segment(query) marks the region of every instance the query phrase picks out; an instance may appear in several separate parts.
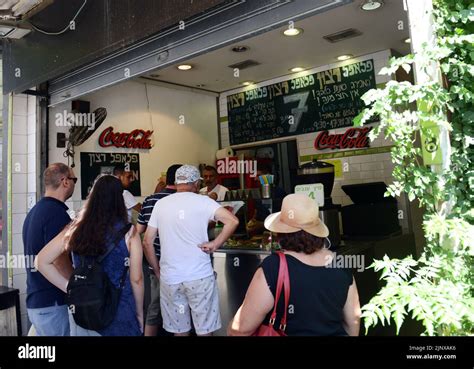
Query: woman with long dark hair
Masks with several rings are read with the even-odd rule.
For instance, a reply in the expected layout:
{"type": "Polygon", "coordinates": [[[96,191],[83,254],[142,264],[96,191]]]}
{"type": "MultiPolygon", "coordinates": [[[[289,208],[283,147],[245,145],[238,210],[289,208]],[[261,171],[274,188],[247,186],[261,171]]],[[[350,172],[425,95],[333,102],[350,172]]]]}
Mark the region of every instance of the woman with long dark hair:
{"type": "Polygon", "coordinates": [[[86,335],[125,336],[141,335],[143,328],[143,299],[144,293],[142,269],[142,249],[140,237],[133,225],[123,237],[117,237],[128,226],[127,213],[122,194],[122,185],[116,177],[109,175],[104,175],[97,179],[86,201],[77,218],[44,248],[38,255],[36,261],[37,269],[53,284],[65,292],[69,281],[69,276],[63,275],[55,265],[55,261],[62,254],[71,252],[74,266],[78,267],[83,257],[90,262],[113,248],[101,263],[103,270],[117,288],[125,269],[129,265],[129,278],[125,278],[125,282],[121,294],[116,315],[111,324],[97,332],[84,329],[78,326],[74,321],[72,314],[70,314],[71,336],[86,335]]]}

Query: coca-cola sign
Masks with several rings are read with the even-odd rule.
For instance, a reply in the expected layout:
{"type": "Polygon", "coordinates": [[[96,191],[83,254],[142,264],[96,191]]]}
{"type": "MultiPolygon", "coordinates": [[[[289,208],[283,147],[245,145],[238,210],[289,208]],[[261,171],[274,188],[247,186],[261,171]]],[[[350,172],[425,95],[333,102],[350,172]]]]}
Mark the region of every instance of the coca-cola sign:
{"type": "Polygon", "coordinates": [[[149,130],[136,129],[128,133],[114,132],[112,127],[108,127],[100,134],[99,139],[99,145],[102,147],[109,147],[113,146],[119,148],[130,148],[147,149],[151,149],[152,146],[150,138],[153,132],[149,130]]]}
{"type": "Polygon", "coordinates": [[[365,127],[363,128],[351,128],[347,130],[341,134],[329,134],[329,131],[323,131],[319,133],[315,140],[314,144],[315,150],[332,149],[345,149],[364,148],[369,147],[369,142],[368,133],[371,131],[372,127],[365,127]]]}

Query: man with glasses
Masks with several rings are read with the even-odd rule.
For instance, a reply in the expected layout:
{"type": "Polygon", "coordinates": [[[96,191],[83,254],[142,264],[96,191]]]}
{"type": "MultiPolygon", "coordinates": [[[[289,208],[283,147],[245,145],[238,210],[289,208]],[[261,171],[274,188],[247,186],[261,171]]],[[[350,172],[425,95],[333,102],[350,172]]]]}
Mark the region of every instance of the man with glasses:
{"type": "MultiPolygon", "coordinates": [[[[45,195],[28,213],[23,226],[23,240],[25,256],[36,256],[46,244],[56,237],[71,220],[67,212],[68,208],[64,202],[72,196],[77,180],[72,169],[64,164],[60,163],[53,163],[43,172],[43,179],[45,187],[45,195]]],[[[65,294],[49,282],[33,266],[27,268],[27,297],[26,301],[28,316],[36,331],[38,336],[69,336],[69,327],[68,308],[65,302],[65,294]]],[[[68,253],[64,253],[55,263],[60,269],[62,273],[68,280],[73,270],[70,258],[68,253]]]]}

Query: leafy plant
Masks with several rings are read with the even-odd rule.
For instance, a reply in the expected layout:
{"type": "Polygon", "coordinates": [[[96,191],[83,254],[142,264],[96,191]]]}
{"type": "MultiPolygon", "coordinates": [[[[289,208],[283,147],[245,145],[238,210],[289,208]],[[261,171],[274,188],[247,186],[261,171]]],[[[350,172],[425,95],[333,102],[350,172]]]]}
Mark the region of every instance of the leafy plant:
{"type": "Polygon", "coordinates": [[[400,67],[409,73],[414,62],[417,67],[427,69],[434,64],[443,74],[443,83],[429,81],[413,85],[409,82],[389,81],[383,89],[370,90],[362,98],[368,107],[355,118],[355,125],[362,125],[374,116],[380,116],[380,122],[370,134],[372,139],[383,133],[395,143],[391,155],[395,167],[393,172],[394,182],[388,187],[388,194],[398,196],[404,191],[410,201],[417,199],[424,209],[423,226],[426,245],[420,258],[416,261],[411,256],[401,260],[385,257],[381,260],[376,260],[370,267],[382,272],[380,279],[387,283],[362,309],[366,329],[393,320],[398,333],[407,315],[422,322],[426,335],[472,335],[474,331],[474,212],[473,207],[474,199],[473,138],[474,104],[474,4],[464,0],[435,0],[434,16],[437,41],[436,46],[429,48],[426,44],[419,53],[391,59],[390,65],[382,70],[381,74],[394,74],[400,67]],[[423,164],[422,153],[418,143],[426,122],[434,122],[439,128],[449,130],[451,149],[448,161],[449,165],[442,168],[431,168],[423,164]]]}

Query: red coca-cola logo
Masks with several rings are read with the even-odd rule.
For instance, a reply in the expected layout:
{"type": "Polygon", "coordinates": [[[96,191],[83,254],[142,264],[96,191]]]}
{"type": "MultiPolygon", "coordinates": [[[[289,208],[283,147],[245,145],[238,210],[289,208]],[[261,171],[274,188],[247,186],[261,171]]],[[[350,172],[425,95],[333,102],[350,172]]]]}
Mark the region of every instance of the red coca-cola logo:
{"type": "Polygon", "coordinates": [[[109,147],[114,146],[118,148],[130,148],[147,149],[151,149],[152,146],[150,138],[153,132],[149,130],[147,131],[140,129],[136,129],[128,133],[113,132],[113,127],[109,127],[100,134],[99,139],[99,145],[102,147],[109,147]]]}
{"type": "Polygon", "coordinates": [[[365,127],[363,128],[350,128],[345,132],[341,134],[329,134],[329,131],[323,131],[319,133],[315,140],[314,144],[315,150],[332,149],[338,149],[361,148],[369,147],[369,142],[368,133],[371,131],[372,127],[365,127]]]}

